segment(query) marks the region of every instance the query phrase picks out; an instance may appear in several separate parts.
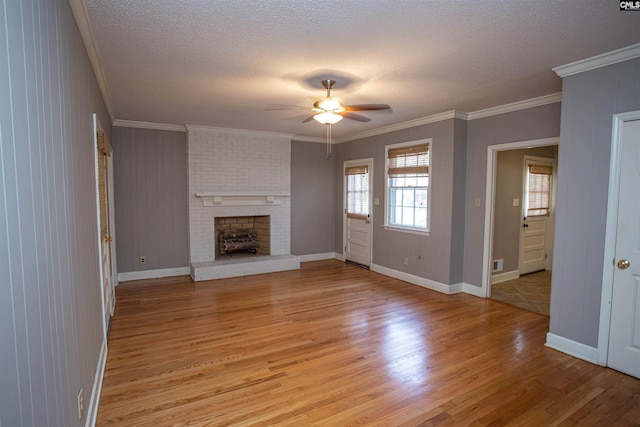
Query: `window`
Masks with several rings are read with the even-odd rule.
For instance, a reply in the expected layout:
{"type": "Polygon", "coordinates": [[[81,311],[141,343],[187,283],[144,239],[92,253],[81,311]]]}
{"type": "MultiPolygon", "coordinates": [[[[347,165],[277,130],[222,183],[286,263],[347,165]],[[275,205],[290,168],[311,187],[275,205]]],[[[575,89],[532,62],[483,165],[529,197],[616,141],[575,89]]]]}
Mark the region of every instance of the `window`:
{"type": "Polygon", "coordinates": [[[369,215],[369,193],[368,184],[369,184],[368,167],[366,164],[361,166],[345,167],[345,175],[347,183],[347,217],[366,219],[369,215]]]}
{"type": "Polygon", "coordinates": [[[527,217],[534,216],[544,216],[549,215],[550,204],[551,178],[553,171],[552,166],[547,165],[529,164],[527,169],[526,190],[527,197],[525,211],[527,217]]]}
{"type": "Polygon", "coordinates": [[[398,144],[387,146],[387,205],[386,226],[414,231],[424,232],[428,231],[429,207],[429,185],[430,179],[429,168],[430,162],[429,149],[431,140],[423,140],[409,143],[398,144]]]}

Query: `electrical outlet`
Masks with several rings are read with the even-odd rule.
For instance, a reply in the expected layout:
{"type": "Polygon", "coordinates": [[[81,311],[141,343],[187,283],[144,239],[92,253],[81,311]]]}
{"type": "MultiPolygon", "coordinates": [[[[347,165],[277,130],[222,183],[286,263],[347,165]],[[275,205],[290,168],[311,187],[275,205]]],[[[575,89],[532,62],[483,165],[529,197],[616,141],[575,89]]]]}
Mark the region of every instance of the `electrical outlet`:
{"type": "Polygon", "coordinates": [[[480,197],[476,197],[474,201],[475,206],[477,207],[481,206],[481,199],[480,197]]]}
{"type": "Polygon", "coordinates": [[[146,256],[141,256],[140,259],[140,264],[145,264],[146,262],[146,256]]]}
{"type": "Polygon", "coordinates": [[[78,410],[78,419],[82,419],[83,412],[84,410],[84,406],[83,391],[81,388],[77,396],[78,410]]]}
{"type": "Polygon", "coordinates": [[[409,265],[409,259],[408,257],[404,257],[404,265],[407,266],[409,265]]]}

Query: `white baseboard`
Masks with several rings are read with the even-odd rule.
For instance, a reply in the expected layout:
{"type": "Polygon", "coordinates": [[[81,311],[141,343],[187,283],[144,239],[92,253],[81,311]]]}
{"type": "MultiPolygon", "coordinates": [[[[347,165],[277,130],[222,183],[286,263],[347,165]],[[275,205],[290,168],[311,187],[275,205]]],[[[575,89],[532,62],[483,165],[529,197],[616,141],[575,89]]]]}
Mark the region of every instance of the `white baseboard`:
{"type": "Polygon", "coordinates": [[[335,253],[335,259],[339,260],[340,261],[345,262],[345,257],[343,253],[335,253]]]}
{"type": "Polygon", "coordinates": [[[102,345],[98,362],[98,365],[96,369],[91,397],[87,412],[85,427],[93,427],[96,425],[98,409],[104,374],[108,351],[106,339],[104,339],[102,345]]]}
{"type": "Polygon", "coordinates": [[[299,255],[300,261],[301,262],[308,262],[321,260],[334,259],[338,259],[338,255],[334,252],[329,252],[325,253],[310,254],[304,255],[299,255]]]}
{"type": "Polygon", "coordinates": [[[495,274],[491,276],[491,283],[493,284],[515,279],[519,278],[519,270],[514,270],[512,271],[511,271],[495,274]]]}
{"type": "Polygon", "coordinates": [[[546,346],[559,351],[581,359],[594,364],[598,364],[597,359],[597,348],[595,348],[548,332],[546,338],[546,346]]]}
{"type": "Polygon", "coordinates": [[[462,292],[478,297],[482,298],[486,298],[483,292],[483,288],[481,287],[465,283],[462,283],[462,292]]]}
{"type": "Polygon", "coordinates": [[[458,283],[449,285],[449,294],[458,293],[463,292],[463,283],[458,283]]]}
{"type": "Polygon", "coordinates": [[[118,281],[121,282],[134,280],[151,279],[169,277],[186,275],[190,274],[190,267],[178,267],[180,268],[175,268],[139,271],[133,272],[118,273],[118,281]]]}
{"type": "Polygon", "coordinates": [[[372,264],[370,269],[375,272],[401,280],[426,288],[446,294],[465,293],[479,297],[484,298],[483,289],[480,287],[461,282],[459,283],[448,285],[428,279],[403,272],[375,264],[372,264]]]}
{"type": "Polygon", "coordinates": [[[378,265],[371,263],[370,269],[375,272],[401,280],[423,287],[443,293],[447,294],[451,294],[459,292],[462,290],[462,284],[448,285],[444,284],[428,279],[378,265]]]}

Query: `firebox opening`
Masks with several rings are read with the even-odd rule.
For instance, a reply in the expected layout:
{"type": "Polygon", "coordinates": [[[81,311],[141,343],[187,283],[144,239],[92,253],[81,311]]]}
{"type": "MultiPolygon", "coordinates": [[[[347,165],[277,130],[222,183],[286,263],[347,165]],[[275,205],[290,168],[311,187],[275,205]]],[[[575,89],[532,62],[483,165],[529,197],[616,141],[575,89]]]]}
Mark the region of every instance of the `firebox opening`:
{"type": "Polygon", "coordinates": [[[270,255],[270,216],[267,215],[263,216],[216,217],[214,220],[214,229],[216,246],[215,259],[223,259],[262,255],[270,255]]]}

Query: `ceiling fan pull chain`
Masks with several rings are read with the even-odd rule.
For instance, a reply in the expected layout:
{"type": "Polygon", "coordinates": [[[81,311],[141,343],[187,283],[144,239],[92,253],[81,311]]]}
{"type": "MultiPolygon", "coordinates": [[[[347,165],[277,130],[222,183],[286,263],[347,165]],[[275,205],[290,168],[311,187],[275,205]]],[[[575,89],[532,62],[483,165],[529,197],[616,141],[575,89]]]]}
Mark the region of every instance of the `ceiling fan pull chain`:
{"type": "Polygon", "coordinates": [[[327,150],[326,156],[327,160],[332,156],[331,141],[331,124],[327,124],[327,141],[326,152],[327,150]]]}

